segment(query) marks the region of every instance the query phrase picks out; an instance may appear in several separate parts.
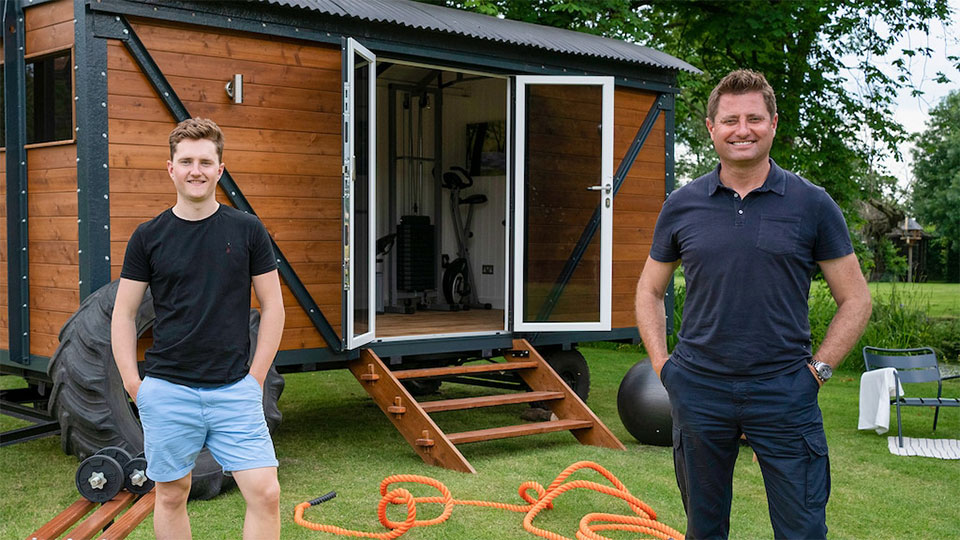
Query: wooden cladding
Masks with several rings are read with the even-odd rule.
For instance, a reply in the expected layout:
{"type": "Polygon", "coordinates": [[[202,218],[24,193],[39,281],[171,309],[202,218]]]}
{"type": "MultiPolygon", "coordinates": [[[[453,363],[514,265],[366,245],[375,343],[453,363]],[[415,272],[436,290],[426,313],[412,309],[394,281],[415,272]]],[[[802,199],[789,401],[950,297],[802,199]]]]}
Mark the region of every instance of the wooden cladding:
{"type": "MultiPolygon", "coordinates": [[[[665,198],[665,126],[663,113],[661,113],[614,200],[612,311],[612,328],[635,327],[634,301],[636,282],[650,249],[655,223],[665,198]]],[[[614,168],[618,166],[632,143],[642,123],[656,99],[656,95],[650,92],[619,87],[615,90],[614,113],[614,168]]]]}
{"type": "Polygon", "coordinates": [[[69,48],[73,46],[75,29],[74,20],[74,0],[58,0],[33,7],[26,5],[24,9],[25,41],[25,56],[39,55],[69,48]]]}
{"type": "MultiPolygon", "coordinates": [[[[28,229],[30,354],[48,357],[52,355],[59,343],[57,336],[62,326],[79,305],[79,270],[77,208],[76,146],[71,144],[27,149],[28,229]]],[[[0,314],[0,347],[8,348],[8,303],[5,156],[1,154],[0,189],[0,222],[0,314]]]]}
{"type": "Polygon", "coordinates": [[[526,86],[525,150],[525,233],[524,320],[530,322],[544,320],[552,322],[573,321],[598,321],[600,317],[599,281],[600,235],[595,234],[549,315],[542,309],[601,199],[600,192],[586,192],[588,187],[600,184],[602,179],[602,141],[600,127],[602,123],[602,92],[600,86],[539,84],[526,86]]]}
{"type": "MultiPolygon", "coordinates": [[[[271,40],[211,29],[132,21],[134,29],[191,115],[211,118],[221,126],[225,137],[224,164],[332,326],[339,331],[341,307],[341,150],[341,60],[339,48],[310,45],[288,40],[271,40]],[[223,89],[236,72],[244,76],[244,103],[235,105],[223,89]]],[[[170,155],[167,138],[176,123],[121,42],[108,42],[108,93],[112,275],[118,278],[127,240],[137,225],[175,204],[176,196],[164,166],[170,155]]],[[[283,292],[288,317],[280,350],[322,347],[327,346],[284,283],[283,292]]],[[[221,203],[230,204],[221,189],[216,196],[221,203]]]]}

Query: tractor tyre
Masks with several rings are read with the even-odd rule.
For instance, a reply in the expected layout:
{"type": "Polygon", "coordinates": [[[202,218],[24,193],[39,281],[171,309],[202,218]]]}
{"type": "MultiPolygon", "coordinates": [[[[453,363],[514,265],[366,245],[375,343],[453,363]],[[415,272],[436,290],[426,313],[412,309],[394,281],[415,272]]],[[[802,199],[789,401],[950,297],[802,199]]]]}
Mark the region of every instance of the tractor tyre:
{"type": "MultiPolygon", "coordinates": [[[[54,383],[49,403],[49,412],[60,424],[62,449],[82,461],[107,446],[120,446],[134,456],[143,451],[143,433],[136,407],[124,389],[111,349],[111,318],[119,281],[113,281],[89,295],[61,329],[59,336],[60,344],[48,364],[48,373],[54,383]]],[[[208,450],[204,447],[192,472],[191,499],[210,499],[234,484],[232,477],[225,474],[208,450]]],[[[268,428],[272,434],[283,418],[276,404],[284,388],[284,378],[272,366],[265,381],[263,405],[268,428]]],[[[152,327],[155,319],[152,296],[148,287],[136,318],[138,337],[152,327]]],[[[260,319],[258,311],[251,310],[249,321],[251,357],[255,348],[260,319]]]]}

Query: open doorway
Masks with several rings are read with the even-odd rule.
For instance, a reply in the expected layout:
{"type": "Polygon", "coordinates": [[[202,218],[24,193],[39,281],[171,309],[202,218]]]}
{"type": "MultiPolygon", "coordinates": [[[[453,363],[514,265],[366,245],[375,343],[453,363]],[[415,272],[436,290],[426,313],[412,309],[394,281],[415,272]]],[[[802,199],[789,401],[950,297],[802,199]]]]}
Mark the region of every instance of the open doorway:
{"type": "Polygon", "coordinates": [[[377,106],[376,267],[376,339],[399,339],[413,336],[503,332],[507,327],[506,313],[508,284],[508,149],[507,78],[378,59],[377,70],[377,106]]]}

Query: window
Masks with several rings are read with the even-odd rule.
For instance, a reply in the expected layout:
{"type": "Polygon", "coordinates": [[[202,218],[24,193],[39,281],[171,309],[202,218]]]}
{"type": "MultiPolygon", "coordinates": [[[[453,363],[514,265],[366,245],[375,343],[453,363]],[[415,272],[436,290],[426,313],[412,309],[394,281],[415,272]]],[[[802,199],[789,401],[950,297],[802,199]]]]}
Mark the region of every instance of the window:
{"type": "MultiPolygon", "coordinates": [[[[26,86],[26,123],[27,137],[26,144],[40,143],[73,139],[72,97],[73,96],[70,49],[48,55],[27,59],[25,66],[26,86]]],[[[0,92],[0,146],[6,146],[3,102],[3,92],[0,92]]],[[[3,73],[0,69],[0,88],[3,88],[3,73]]]]}

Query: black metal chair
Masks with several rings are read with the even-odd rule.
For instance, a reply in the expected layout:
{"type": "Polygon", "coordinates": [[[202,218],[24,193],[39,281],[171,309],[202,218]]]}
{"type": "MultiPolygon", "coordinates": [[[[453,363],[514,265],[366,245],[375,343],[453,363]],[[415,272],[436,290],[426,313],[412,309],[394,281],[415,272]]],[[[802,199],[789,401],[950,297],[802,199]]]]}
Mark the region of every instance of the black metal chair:
{"type": "Polygon", "coordinates": [[[895,376],[899,388],[899,383],[918,383],[937,382],[938,386],[936,398],[907,398],[900,396],[891,399],[891,403],[896,405],[898,428],[898,446],[903,447],[901,415],[900,406],[922,406],[935,408],[933,427],[935,432],[940,407],[960,407],[960,398],[942,398],[942,381],[960,377],[960,375],[942,377],[934,350],[928,347],[905,349],[887,349],[865,346],[862,352],[867,371],[882,368],[891,367],[896,369],[895,376]]]}

